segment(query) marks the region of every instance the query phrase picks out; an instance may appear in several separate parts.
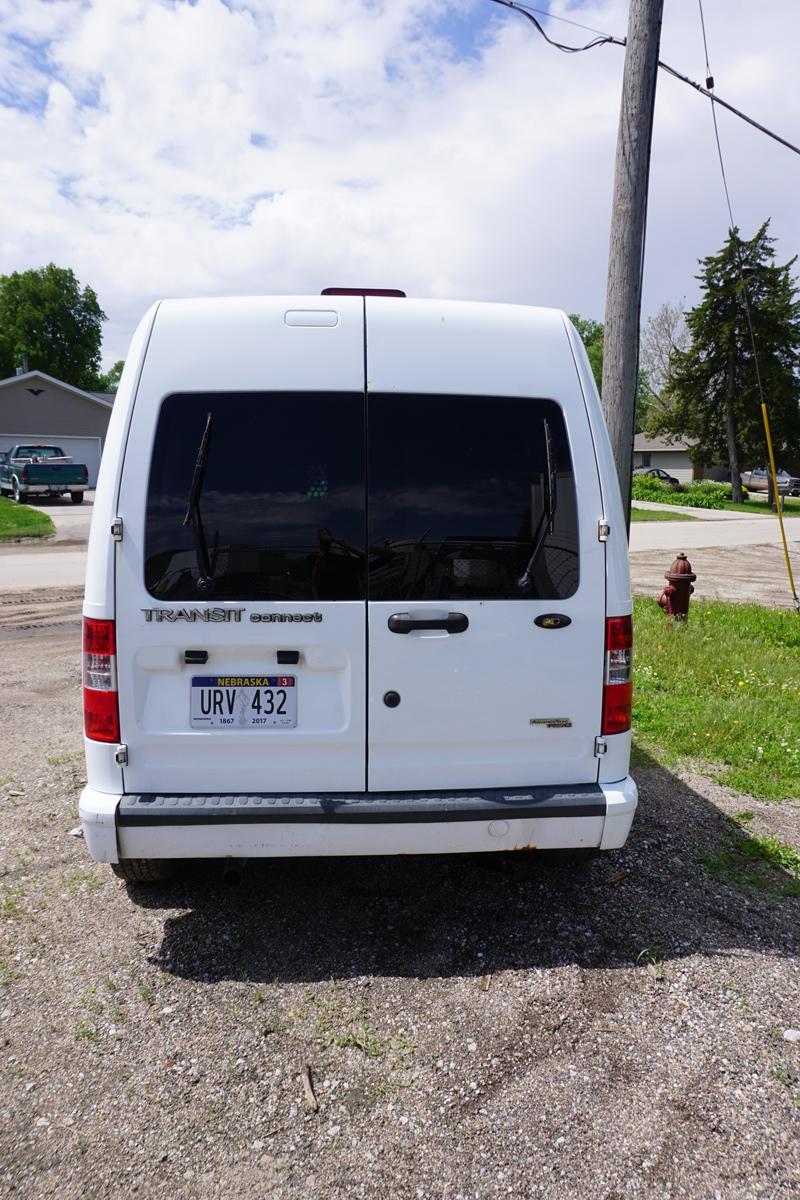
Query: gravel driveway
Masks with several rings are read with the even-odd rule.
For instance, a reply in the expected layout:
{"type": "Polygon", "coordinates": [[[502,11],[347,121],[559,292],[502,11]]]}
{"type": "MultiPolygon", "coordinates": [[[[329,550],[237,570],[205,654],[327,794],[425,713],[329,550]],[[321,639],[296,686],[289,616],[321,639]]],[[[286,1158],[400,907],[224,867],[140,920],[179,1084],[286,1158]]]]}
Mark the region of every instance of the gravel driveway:
{"type": "Polygon", "coordinates": [[[723,859],[734,835],[725,813],[750,809],[753,829],[800,842],[798,805],[763,806],[702,781],[680,781],[646,758],[637,767],[643,802],[628,848],[579,867],[529,854],[370,860],[288,860],[251,864],[239,886],[230,887],[210,868],[195,866],[169,887],[127,887],[89,860],[82,840],[71,836],[83,774],[80,739],[78,590],[0,597],[0,657],[5,704],[0,734],[0,1019],[0,1195],[35,1197],[195,1197],[404,1198],[543,1197],[549,1200],[655,1198],[796,1200],[800,1186],[800,1057],[798,993],[799,902],[781,894],[786,881],[776,874],[758,891],[701,865],[723,859]],[[311,1111],[300,1077],[307,1063],[319,1110],[311,1111]]]}

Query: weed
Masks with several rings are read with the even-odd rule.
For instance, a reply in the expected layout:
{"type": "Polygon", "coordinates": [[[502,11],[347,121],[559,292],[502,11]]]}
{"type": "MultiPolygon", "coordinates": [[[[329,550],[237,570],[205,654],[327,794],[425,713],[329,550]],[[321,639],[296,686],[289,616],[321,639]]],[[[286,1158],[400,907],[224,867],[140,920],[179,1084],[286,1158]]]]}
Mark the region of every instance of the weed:
{"type": "Polygon", "coordinates": [[[15,977],[12,968],[4,960],[0,960],[0,986],[9,986],[15,977]]]}
{"type": "Polygon", "coordinates": [[[350,1047],[360,1051],[370,1058],[382,1057],[385,1052],[385,1046],[381,1041],[370,1022],[368,1013],[365,1005],[359,1004],[349,1019],[350,1027],[344,1032],[334,1038],[335,1044],[342,1049],[350,1047]]]}
{"type": "Polygon", "coordinates": [[[77,1149],[79,1154],[82,1155],[86,1154],[89,1148],[89,1142],[85,1135],[79,1133],[77,1140],[77,1149]]]}
{"type": "Polygon", "coordinates": [[[264,1003],[266,998],[266,994],[262,988],[256,988],[253,995],[254,1001],[258,1006],[264,1003]]]}
{"type": "Polygon", "coordinates": [[[82,890],[93,892],[103,887],[103,880],[94,869],[87,867],[81,867],[71,872],[64,880],[64,885],[67,891],[72,893],[82,890]]]}
{"type": "Polygon", "coordinates": [[[359,1050],[368,1057],[375,1058],[383,1056],[386,1048],[371,1025],[366,1005],[361,1001],[351,1013],[346,1010],[344,1004],[336,997],[324,998],[311,991],[306,993],[311,1003],[318,1010],[317,1032],[324,1042],[335,1045],[340,1048],[351,1048],[359,1050]]]}
{"type": "Polygon", "coordinates": [[[23,911],[16,895],[7,890],[0,900],[0,916],[10,920],[20,920],[23,915],[23,911]]]}
{"type": "Polygon", "coordinates": [[[384,1080],[380,1080],[369,1093],[369,1098],[373,1103],[380,1102],[384,1100],[395,1102],[399,1099],[400,1091],[398,1084],[384,1080]]]}
{"type": "Polygon", "coordinates": [[[773,1068],[771,1072],[772,1076],[782,1084],[787,1087],[791,1087],[793,1082],[792,1074],[790,1072],[786,1067],[780,1066],[782,1067],[773,1068]]]}
{"type": "Polygon", "coordinates": [[[56,754],[47,756],[46,761],[50,766],[60,766],[77,760],[83,757],[82,753],[78,752],[68,752],[70,753],[56,754]]]}
{"type": "Polygon", "coordinates": [[[152,1006],[154,1003],[154,993],[146,981],[140,981],[138,985],[138,990],[140,997],[147,1005],[152,1006]]]}
{"type": "Polygon", "coordinates": [[[95,1043],[98,1039],[98,1033],[96,1027],[86,1022],[80,1022],[76,1027],[75,1036],[76,1040],[83,1040],[89,1043],[95,1043]]]}
{"type": "Polygon", "coordinates": [[[414,1051],[414,1047],[403,1031],[401,1031],[392,1039],[391,1046],[394,1056],[391,1062],[391,1068],[395,1070],[401,1070],[405,1071],[410,1069],[414,1051]]]}
{"type": "Polygon", "coordinates": [[[641,950],[637,956],[635,961],[637,966],[643,966],[660,982],[668,979],[662,955],[656,946],[650,946],[641,950]]]}

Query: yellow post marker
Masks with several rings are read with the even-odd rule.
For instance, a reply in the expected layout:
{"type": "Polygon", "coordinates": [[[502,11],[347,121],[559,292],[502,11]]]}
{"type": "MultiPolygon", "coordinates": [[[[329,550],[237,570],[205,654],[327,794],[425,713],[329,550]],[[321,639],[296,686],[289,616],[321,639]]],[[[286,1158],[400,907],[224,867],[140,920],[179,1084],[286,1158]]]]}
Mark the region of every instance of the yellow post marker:
{"type": "Polygon", "coordinates": [[[778,492],[777,478],[774,454],[766,405],[763,401],[761,407],[766,436],[771,473],[785,559],[791,590],[796,610],[800,613],[800,601],[796,591],[788,549],[783,517],[781,498],[778,492]]]}

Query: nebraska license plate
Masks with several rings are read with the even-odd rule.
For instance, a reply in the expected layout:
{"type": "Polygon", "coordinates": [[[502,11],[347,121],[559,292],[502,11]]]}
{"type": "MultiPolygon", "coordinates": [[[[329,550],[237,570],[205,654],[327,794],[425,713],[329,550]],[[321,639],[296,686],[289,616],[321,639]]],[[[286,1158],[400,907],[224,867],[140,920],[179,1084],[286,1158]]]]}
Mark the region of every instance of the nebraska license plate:
{"type": "Polygon", "coordinates": [[[296,678],[291,676],[238,676],[193,677],[191,681],[190,723],[192,728],[294,728],[297,724],[297,695],[296,678]]]}

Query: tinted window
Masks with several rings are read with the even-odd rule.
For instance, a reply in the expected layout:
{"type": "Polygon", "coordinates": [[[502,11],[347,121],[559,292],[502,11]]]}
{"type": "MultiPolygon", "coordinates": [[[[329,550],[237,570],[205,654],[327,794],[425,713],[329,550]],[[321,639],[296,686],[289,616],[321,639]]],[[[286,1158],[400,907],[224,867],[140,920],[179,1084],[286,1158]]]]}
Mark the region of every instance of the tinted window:
{"type": "Polygon", "coordinates": [[[578,587],[578,534],[574,479],[564,421],[560,408],[553,401],[518,398],[373,394],[369,398],[369,465],[368,536],[370,556],[369,599],[455,601],[462,599],[560,599],[572,595],[578,587]],[[527,575],[538,531],[543,530],[547,479],[547,429],[555,488],[555,516],[534,564],[527,575]]]}
{"type": "Polygon", "coordinates": [[[197,581],[201,573],[193,528],[184,525],[199,447],[211,413],[206,470],[198,504],[210,562],[213,591],[202,593],[202,599],[259,600],[346,600],[364,598],[364,398],[362,393],[227,393],[206,395],[172,395],[164,400],[159,414],[148,485],[145,537],[145,582],[150,593],[161,600],[199,599],[197,581]]]}

